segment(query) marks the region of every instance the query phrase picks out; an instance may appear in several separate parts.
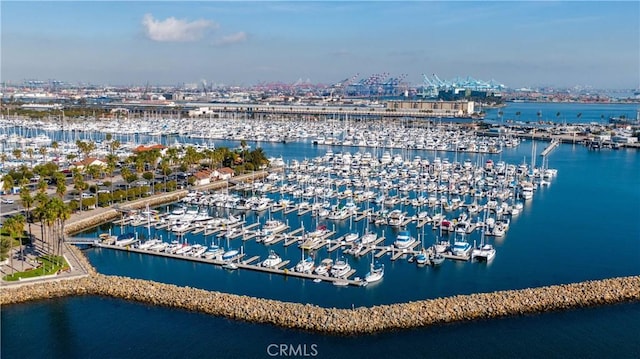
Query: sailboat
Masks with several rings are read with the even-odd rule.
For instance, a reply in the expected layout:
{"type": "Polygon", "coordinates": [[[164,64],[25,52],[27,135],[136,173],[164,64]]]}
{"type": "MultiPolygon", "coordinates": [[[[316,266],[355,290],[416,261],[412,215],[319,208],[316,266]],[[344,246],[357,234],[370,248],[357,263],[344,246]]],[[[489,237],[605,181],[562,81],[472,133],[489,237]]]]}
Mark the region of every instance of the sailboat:
{"type": "Polygon", "coordinates": [[[301,248],[301,260],[297,263],[295,267],[295,271],[301,273],[312,273],[313,269],[314,269],[314,261],[312,257],[310,256],[306,258],[304,256],[304,248],[301,248]]]}
{"type": "Polygon", "coordinates": [[[423,228],[423,232],[421,238],[421,250],[415,257],[416,264],[421,266],[426,264],[428,259],[425,251],[424,244],[424,225],[423,228]]]}
{"type": "Polygon", "coordinates": [[[374,264],[374,260],[373,251],[372,253],[372,257],[370,265],[370,270],[366,275],[364,280],[368,283],[376,282],[382,279],[384,275],[384,264],[379,264],[381,263],[374,264]]]}
{"type": "MultiPolygon", "coordinates": [[[[485,226],[482,229],[480,246],[473,249],[471,257],[479,260],[490,261],[495,257],[496,251],[492,244],[485,243],[485,226]]],[[[486,211],[485,213],[485,222],[486,220],[486,211]]]]}

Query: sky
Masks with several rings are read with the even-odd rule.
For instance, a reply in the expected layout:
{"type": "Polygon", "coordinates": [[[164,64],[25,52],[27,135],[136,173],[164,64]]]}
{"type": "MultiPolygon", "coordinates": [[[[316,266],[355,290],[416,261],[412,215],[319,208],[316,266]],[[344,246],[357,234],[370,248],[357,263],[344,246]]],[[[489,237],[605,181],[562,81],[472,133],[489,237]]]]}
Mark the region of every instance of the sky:
{"type": "Polygon", "coordinates": [[[512,88],[543,86],[612,88],[640,88],[640,2],[514,1],[507,2],[369,1],[276,2],[212,1],[197,2],[185,1],[104,1],[4,1],[0,1],[0,80],[10,82],[33,79],[117,85],[176,85],[205,81],[210,84],[247,86],[263,82],[293,83],[299,80],[330,84],[355,76],[360,80],[373,74],[406,75],[405,81],[417,85],[423,83],[423,74],[437,74],[442,80],[470,76],[477,79],[498,81],[512,88]]]}

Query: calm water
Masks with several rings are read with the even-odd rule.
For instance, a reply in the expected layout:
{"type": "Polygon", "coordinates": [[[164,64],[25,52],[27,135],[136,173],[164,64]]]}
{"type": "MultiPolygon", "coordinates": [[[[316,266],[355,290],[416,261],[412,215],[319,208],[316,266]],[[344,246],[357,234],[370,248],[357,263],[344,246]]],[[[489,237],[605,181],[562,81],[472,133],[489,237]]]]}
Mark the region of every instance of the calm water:
{"type": "Polygon", "coordinates": [[[569,103],[508,103],[508,106],[501,109],[486,109],[486,118],[493,120],[500,120],[499,111],[503,112],[502,118],[505,120],[528,121],[550,121],[564,123],[607,123],[610,117],[618,117],[623,115],[627,118],[636,119],[636,111],[640,110],[640,105],[636,104],[591,104],[569,103]],[[520,116],[515,115],[520,111],[520,116]],[[581,113],[580,117],[576,116],[581,113]]]}
{"type": "MultiPolygon", "coordinates": [[[[531,201],[526,202],[524,211],[512,219],[510,229],[503,238],[487,238],[497,249],[496,259],[489,263],[447,261],[439,268],[419,267],[403,258],[393,262],[388,255],[379,260],[386,265],[383,281],[363,288],[337,288],[330,284],[247,271],[228,272],[216,266],[98,248],[85,251],[93,264],[101,273],[121,275],[201,288],[289,301],[295,301],[335,307],[367,306],[471,293],[520,288],[640,274],[640,192],[636,184],[640,171],[640,152],[633,150],[614,150],[590,151],[579,145],[561,145],[551,154],[550,167],[558,168],[558,174],[549,187],[540,187],[531,201]]],[[[301,259],[301,252],[296,246],[284,247],[282,243],[267,247],[249,239],[244,249],[248,257],[257,255],[264,259],[271,248],[294,265],[301,259]]],[[[530,161],[531,143],[525,142],[521,147],[492,157],[519,164],[526,155],[530,161]]],[[[294,213],[284,218],[282,213],[273,213],[272,217],[288,220],[292,228],[298,228],[303,221],[306,228],[315,228],[317,223],[310,214],[300,217],[294,213]]],[[[326,221],[330,229],[334,224],[339,236],[349,231],[349,226],[362,233],[366,225],[364,221],[352,224],[346,220],[340,222],[326,221]]],[[[370,256],[356,258],[348,256],[350,263],[357,271],[355,276],[363,277],[368,271],[370,256]]],[[[85,234],[91,236],[110,230],[114,233],[127,232],[135,229],[106,225],[85,234]]],[[[378,228],[370,224],[369,229],[385,235],[387,246],[395,240],[395,232],[389,227],[378,228]]],[[[214,237],[188,234],[186,238],[191,243],[219,243],[214,237]]],[[[439,233],[425,226],[426,245],[434,242],[439,233]]],[[[325,257],[336,258],[337,252],[328,254],[324,248],[316,254],[316,262],[325,257]]],[[[267,220],[267,212],[256,219],[254,214],[248,213],[246,221],[267,220]]],[[[475,232],[468,237],[469,241],[480,241],[480,232],[475,232]]],[[[147,236],[147,228],[137,227],[141,237],[147,236]]],[[[415,229],[415,224],[408,227],[415,236],[423,231],[415,229]]],[[[229,243],[236,248],[243,242],[237,238],[229,243]]],[[[439,154],[453,160],[455,154],[439,154]]],[[[166,239],[167,232],[159,231],[166,239]]],[[[223,239],[219,244],[227,246],[223,239]]]]}
{"type": "MultiPolygon", "coordinates": [[[[247,271],[228,272],[213,266],[101,249],[91,249],[86,252],[94,266],[102,273],[123,275],[253,296],[339,307],[381,304],[469,293],[518,288],[640,274],[640,150],[602,150],[594,153],[579,145],[562,145],[550,154],[549,167],[558,169],[558,174],[549,187],[540,188],[518,216],[513,219],[510,230],[501,240],[490,239],[497,249],[497,256],[490,264],[446,261],[440,268],[419,268],[403,259],[393,262],[383,256],[386,272],[381,283],[362,288],[338,288],[331,285],[247,271]]],[[[269,343],[316,344],[321,357],[454,357],[463,356],[496,357],[543,356],[566,357],[639,357],[638,345],[640,306],[636,304],[444,326],[427,329],[348,339],[318,336],[266,326],[232,322],[222,319],[100,298],[71,298],[2,308],[2,354],[10,358],[16,357],[19,350],[23,357],[267,357],[266,348],[269,343]],[[33,333],[40,341],[51,343],[50,350],[43,345],[24,345],[32,338],[25,333],[33,333]]],[[[525,142],[519,147],[494,156],[427,152],[409,152],[431,159],[436,156],[482,163],[489,158],[516,164],[531,160],[531,142],[525,142]]],[[[268,155],[281,156],[286,160],[313,157],[326,151],[327,147],[316,147],[301,143],[261,144],[268,155]]],[[[558,111],[573,119],[581,111],[584,121],[590,105],[566,105],[558,109],[556,104],[533,104],[553,116],[558,111]]],[[[271,247],[295,265],[302,253],[294,246],[285,249],[280,244],[271,247]]],[[[317,223],[307,215],[302,217],[292,214],[286,218],[294,228],[305,222],[305,228],[313,228],[317,223]]],[[[248,254],[266,257],[269,249],[250,240],[244,249],[248,254]]],[[[368,256],[358,260],[348,257],[360,277],[365,275],[369,263],[368,256]]],[[[189,242],[211,243],[216,238],[190,235],[189,242]]],[[[342,234],[349,229],[349,221],[336,223],[336,230],[342,234]]],[[[433,241],[437,232],[426,228],[426,242],[433,241]]],[[[388,245],[394,240],[392,231],[385,228],[388,245]]],[[[266,213],[257,218],[248,215],[248,221],[266,220],[266,213]]],[[[351,225],[359,231],[364,230],[362,222],[351,225]]],[[[108,231],[109,226],[103,226],[91,233],[108,231]]],[[[217,146],[238,144],[215,141],[217,146]]],[[[139,233],[146,236],[146,229],[138,228],[139,233]]],[[[538,144],[538,154],[545,145],[538,144]]],[[[480,238],[475,232],[471,240],[480,238]]],[[[329,256],[321,251],[319,257],[329,256]]],[[[271,214],[280,219],[282,214],[271,214]]]]}
{"type": "Polygon", "coordinates": [[[627,304],[536,315],[437,326],[429,328],[347,338],[315,335],[309,333],[241,322],[237,322],[190,312],[153,307],[118,300],[95,297],[77,297],[2,307],[2,358],[11,358],[269,358],[268,349],[271,344],[306,345],[309,356],[315,352],[318,358],[495,358],[537,358],[542,357],[565,358],[636,358],[640,356],[640,304],[627,304]]]}

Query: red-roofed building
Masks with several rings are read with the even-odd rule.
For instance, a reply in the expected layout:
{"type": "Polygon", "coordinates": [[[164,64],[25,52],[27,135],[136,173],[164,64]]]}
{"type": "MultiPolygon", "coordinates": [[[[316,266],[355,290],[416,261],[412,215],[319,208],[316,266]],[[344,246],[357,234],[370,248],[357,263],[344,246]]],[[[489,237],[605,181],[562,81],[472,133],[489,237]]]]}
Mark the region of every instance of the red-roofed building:
{"type": "Polygon", "coordinates": [[[206,170],[202,170],[195,173],[194,172],[195,181],[194,183],[196,186],[209,184],[211,181],[211,177],[212,173],[210,171],[206,170]]]}
{"type": "Polygon", "coordinates": [[[94,157],[88,157],[86,159],[72,163],[69,167],[71,169],[77,168],[81,170],[93,165],[101,167],[106,167],[107,163],[106,162],[94,157]]]}
{"type": "Polygon", "coordinates": [[[218,178],[223,180],[228,179],[229,179],[235,175],[235,174],[234,170],[228,167],[224,167],[216,170],[218,178]]]}
{"type": "Polygon", "coordinates": [[[162,156],[163,155],[164,155],[167,147],[160,144],[155,144],[148,146],[140,145],[132,150],[134,153],[138,153],[145,152],[153,150],[158,150],[162,156]]]}

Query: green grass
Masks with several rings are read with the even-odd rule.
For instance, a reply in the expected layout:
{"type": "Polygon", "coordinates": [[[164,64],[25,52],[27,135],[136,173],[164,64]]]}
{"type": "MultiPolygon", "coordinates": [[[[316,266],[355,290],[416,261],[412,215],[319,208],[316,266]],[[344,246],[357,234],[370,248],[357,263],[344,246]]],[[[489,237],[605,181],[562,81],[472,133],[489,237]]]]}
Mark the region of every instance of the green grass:
{"type": "Polygon", "coordinates": [[[70,268],[63,256],[59,256],[45,255],[47,256],[38,257],[37,260],[41,265],[37,268],[36,268],[22,272],[17,272],[11,275],[6,275],[3,279],[7,281],[16,281],[20,278],[30,278],[47,275],[54,274],[60,270],[66,270],[70,268]]]}

